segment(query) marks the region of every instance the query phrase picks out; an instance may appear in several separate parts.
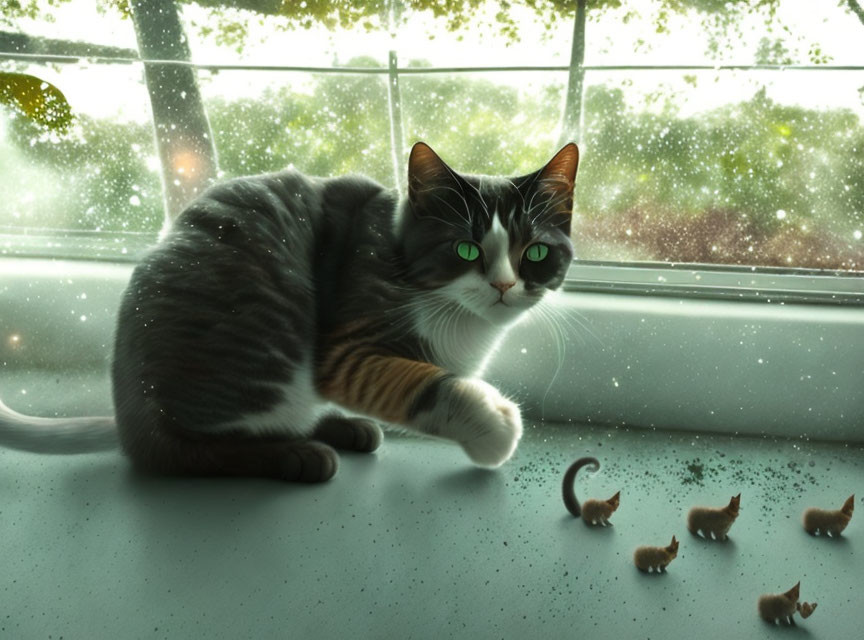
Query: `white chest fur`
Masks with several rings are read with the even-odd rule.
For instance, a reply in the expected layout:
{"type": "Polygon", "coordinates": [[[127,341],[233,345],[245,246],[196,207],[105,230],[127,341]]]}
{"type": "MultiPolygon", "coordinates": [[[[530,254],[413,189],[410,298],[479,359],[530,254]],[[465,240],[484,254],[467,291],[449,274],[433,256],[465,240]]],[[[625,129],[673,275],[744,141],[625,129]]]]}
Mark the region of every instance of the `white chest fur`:
{"type": "Polygon", "coordinates": [[[497,326],[457,305],[449,305],[435,313],[423,313],[419,312],[415,314],[415,328],[428,345],[427,356],[431,362],[455,374],[468,377],[481,376],[486,365],[506,332],[506,327],[497,326]]]}

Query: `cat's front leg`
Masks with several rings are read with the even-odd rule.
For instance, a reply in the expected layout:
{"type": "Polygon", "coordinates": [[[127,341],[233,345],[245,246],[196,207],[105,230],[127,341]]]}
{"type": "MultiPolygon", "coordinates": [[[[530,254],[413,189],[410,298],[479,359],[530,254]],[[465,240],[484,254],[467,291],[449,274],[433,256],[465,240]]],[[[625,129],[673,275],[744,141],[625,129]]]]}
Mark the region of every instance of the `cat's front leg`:
{"type": "Polygon", "coordinates": [[[399,424],[426,434],[449,439],[459,443],[473,461],[480,466],[498,467],[511,457],[523,432],[520,408],[483,380],[455,377],[435,365],[380,353],[375,348],[352,344],[350,348],[335,349],[322,360],[316,372],[316,387],[323,396],[349,409],[389,422],[399,424]]]}
{"type": "Polygon", "coordinates": [[[429,397],[421,399],[411,419],[412,426],[428,434],[451,439],[459,443],[473,461],[480,466],[498,467],[512,456],[523,432],[520,408],[500,393],[495,387],[479,379],[459,378],[443,378],[437,382],[437,388],[429,391],[429,397]]]}

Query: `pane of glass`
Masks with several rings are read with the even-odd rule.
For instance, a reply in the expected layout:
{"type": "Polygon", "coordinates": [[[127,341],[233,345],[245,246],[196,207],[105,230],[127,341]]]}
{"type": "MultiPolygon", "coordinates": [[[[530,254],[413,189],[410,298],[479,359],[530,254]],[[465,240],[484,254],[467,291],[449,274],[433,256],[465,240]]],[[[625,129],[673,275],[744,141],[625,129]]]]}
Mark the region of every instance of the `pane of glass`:
{"type": "Polygon", "coordinates": [[[9,30],[35,38],[55,41],[50,43],[40,42],[44,54],[46,44],[50,46],[51,53],[59,53],[62,48],[73,49],[77,55],[80,51],[80,43],[128,49],[137,49],[133,22],[121,11],[126,2],[95,2],[91,0],[50,0],[46,2],[19,1],[3,2],[0,14],[0,30],[9,30]]]}
{"type": "MultiPolygon", "coordinates": [[[[217,73],[201,71],[199,79],[216,144],[222,176],[235,176],[280,170],[291,164],[309,175],[334,176],[354,172],[362,173],[389,186],[393,186],[393,167],[391,153],[386,80],[384,75],[346,75],[342,74],[254,71],[221,71],[217,73]]],[[[354,63],[369,66],[369,60],[359,60],[354,63]]]]}
{"type": "Polygon", "coordinates": [[[563,72],[493,72],[448,74],[402,74],[400,81],[406,133],[406,153],[414,142],[421,140],[430,144],[456,171],[514,176],[537,170],[549,161],[558,147],[558,135],[566,76],[563,72]]]}
{"type": "MultiPolygon", "coordinates": [[[[264,7],[265,13],[225,7],[224,3],[212,2],[223,6],[216,10],[192,3],[179,5],[183,26],[188,39],[192,61],[200,64],[328,67],[349,65],[352,59],[360,56],[373,58],[386,65],[389,39],[381,28],[366,29],[362,24],[348,29],[342,28],[330,29],[314,20],[307,26],[299,26],[284,18],[267,13],[268,7],[264,7]]],[[[298,3],[285,3],[284,9],[289,12],[304,13],[298,3]]],[[[278,3],[270,3],[270,9],[278,7],[278,3]]],[[[380,20],[375,20],[374,25],[380,27],[380,20]]]]}
{"type": "Polygon", "coordinates": [[[158,160],[155,152],[149,102],[140,65],[67,64],[43,65],[0,60],[0,69],[33,75],[59,88],[68,100],[73,116],[72,123],[66,132],[50,131],[0,105],[0,194],[0,233],[54,230],[132,232],[156,232],[161,228],[164,218],[158,160]]]}
{"type": "Polygon", "coordinates": [[[597,12],[593,7],[588,12],[586,61],[588,65],[709,65],[718,64],[751,65],[755,63],[856,65],[862,63],[858,43],[861,39],[861,23],[848,9],[847,2],[820,3],[816,11],[812,0],[754,0],[726,2],[689,1],[688,2],[653,1],[644,2],[601,3],[609,7],[597,12]]]}
{"type": "Polygon", "coordinates": [[[466,8],[468,14],[465,20],[452,20],[448,14],[436,19],[427,11],[404,11],[390,46],[399,52],[401,59],[422,61],[426,64],[443,67],[534,66],[569,66],[573,27],[572,19],[559,17],[545,24],[532,9],[520,3],[508,3],[505,9],[500,2],[487,2],[474,11],[466,8]],[[447,28],[453,23],[461,25],[454,32],[447,28]]]}
{"type": "Polygon", "coordinates": [[[225,3],[205,2],[201,4],[224,5],[216,10],[190,3],[181,5],[183,21],[194,61],[204,64],[243,64],[305,66],[347,66],[353,58],[365,55],[386,64],[388,50],[397,50],[404,59],[420,60],[439,66],[563,65],[569,64],[572,21],[568,19],[542,20],[534,10],[517,3],[502,9],[500,2],[472,3],[449,3],[446,8],[425,2],[426,10],[411,10],[406,2],[383,2],[355,2],[257,3],[264,13],[224,7],[225,3]],[[295,20],[272,15],[274,11],[296,16],[295,20]],[[388,5],[396,8],[393,13],[388,12],[388,5]]]}
{"type": "Polygon", "coordinates": [[[584,110],[585,140],[577,188],[578,223],[573,232],[579,258],[606,260],[650,260],[857,270],[864,270],[864,130],[859,92],[860,74],[824,71],[740,72],[712,71],[691,73],[642,71],[622,74],[590,72],[584,110]]]}

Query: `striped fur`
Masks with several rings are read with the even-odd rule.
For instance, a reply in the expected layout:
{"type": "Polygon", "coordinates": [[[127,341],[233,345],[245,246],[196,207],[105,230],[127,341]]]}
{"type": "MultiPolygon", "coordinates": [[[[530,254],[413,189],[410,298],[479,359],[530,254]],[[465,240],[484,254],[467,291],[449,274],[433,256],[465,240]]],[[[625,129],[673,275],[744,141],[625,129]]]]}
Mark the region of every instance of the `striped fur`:
{"type": "Polygon", "coordinates": [[[548,292],[560,286],[573,254],[569,238],[573,183],[578,157],[575,145],[567,145],[541,171],[515,178],[459,175],[427,146],[418,142],[409,159],[408,195],[404,198],[363,177],[311,178],[292,170],[229,181],[211,188],[182,213],[169,233],[135,269],[119,310],[112,370],[115,419],[37,420],[0,408],[0,445],[57,452],[89,450],[74,434],[105,448],[116,439],[137,468],[163,473],[252,475],[313,482],[329,479],[338,469],[338,457],[330,445],[367,451],[381,440],[376,426],[367,420],[335,416],[335,408],[458,442],[476,464],[495,467],[511,457],[523,430],[518,406],[478,377],[504,332],[548,292]],[[549,252],[540,262],[525,259],[527,249],[540,242],[549,252]],[[480,256],[468,261],[455,250],[460,242],[471,242],[480,256]]]}

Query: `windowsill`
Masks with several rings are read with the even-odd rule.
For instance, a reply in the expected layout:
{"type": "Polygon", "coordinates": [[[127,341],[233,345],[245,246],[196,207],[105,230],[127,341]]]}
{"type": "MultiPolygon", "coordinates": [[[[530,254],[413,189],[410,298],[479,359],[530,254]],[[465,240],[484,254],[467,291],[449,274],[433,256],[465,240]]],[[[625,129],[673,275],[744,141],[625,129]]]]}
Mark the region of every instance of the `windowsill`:
{"type": "Polygon", "coordinates": [[[864,618],[854,590],[864,569],[864,555],[854,552],[862,530],[860,515],[853,518],[842,539],[812,538],[801,529],[800,515],[806,507],[836,508],[864,479],[862,447],[733,438],[530,422],[514,458],[495,472],[475,469],[456,445],[389,434],[376,454],[342,454],[339,473],[325,485],[302,486],[247,479],[148,478],[133,474],[118,452],[52,457],[0,450],[0,502],[4,531],[0,577],[5,611],[0,627],[10,637],[328,638],[359,637],[563,638],[584,635],[602,638],[766,638],[773,629],[757,617],[756,601],[760,594],[784,591],[800,579],[802,600],[821,604],[811,619],[797,619],[798,632],[828,638],[857,638],[864,618]],[[577,497],[603,499],[621,490],[621,504],[608,527],[589,528],[566,513],[560,497],[561,476],[571,461],[588,454],[602,461],[598,474],[582,472],[576,482],[577,497]],[[691,505],[719,506],[741,491],[741,512],[724,544],[691,537],[684,526],[691,505]],[[636,545],[667,545],[673,533],[680,541],[679,553],[665,575],[641,574],[631,563],[636,545]]]}
{"type": "MultiPolygon", "coordinates": [[[[563,334],[559,342],[551,322],[536,316],[513,329],[490,364],[487,377],[520,402],[528,419],[693,431],[733,433],[851,441],[864,441],[864,309],[855,306],[780,304],[652,296],[591,293],[563,293],[552,311],[563,334]]],[[[132,268],[130,264],[4,258],[0,262],[0,350],[3,374],[0,394],[9,405],[23,412],[73,414],[81,409],[74,392],[58,393],[45,387],[20,394],[22,378],[39,371],[52,372],[68,389],[80,389],[90,412],[111,412],[107,378],[116,308],[132,268]],[[21,336],[14,348],[8,337],[14,334],[21,336]]]]}
{"type": "Polygon", "coordinates": [[[574,261],[565,283],[565,290],[575,292],[604,292],[625,294],[775,303],[855,305],[864,307],[864,272],[852,272],[806,269],[652,262],[620,263],[597,261],[574,261]]]}

